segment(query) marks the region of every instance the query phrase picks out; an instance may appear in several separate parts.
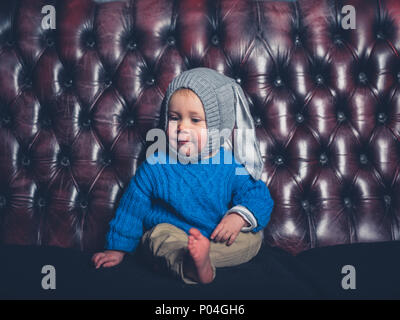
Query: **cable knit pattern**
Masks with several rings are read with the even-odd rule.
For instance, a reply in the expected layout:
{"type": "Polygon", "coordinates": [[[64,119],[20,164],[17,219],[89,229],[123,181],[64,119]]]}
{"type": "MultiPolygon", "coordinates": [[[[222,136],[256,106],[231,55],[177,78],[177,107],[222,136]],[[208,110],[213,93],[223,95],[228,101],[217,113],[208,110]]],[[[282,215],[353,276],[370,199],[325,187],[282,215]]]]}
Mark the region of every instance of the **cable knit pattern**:
{"type": "Polygon", "coordinates": [[[256,232],[264,228],[269,221],[273,206],[273,202],[266,184],[261,180],[256,181],[249,175],[236,175],[236,168],[243,167],[233,156],[231,151],[221,147],[218,153],[211,158],[204,160],[210,163],[170,163],[169,157],[161,152],[156,152],[141,164],[122,197],[115,216],[110,223],[110,229],[107,235],[106,249],[120,250],[130,252],[135,250],[143,233],[143,229],[147,230],[161,223],[170,223],[187,232],[192,227],[199,229],[203,235],[209,238],[215,228],[228,210],[235,205],[242,205],[251,211],[257,221],[257,227],[251,231],[256,232]],[[230,163],[224,163],[224,159],[230,159],[230,163]]]}

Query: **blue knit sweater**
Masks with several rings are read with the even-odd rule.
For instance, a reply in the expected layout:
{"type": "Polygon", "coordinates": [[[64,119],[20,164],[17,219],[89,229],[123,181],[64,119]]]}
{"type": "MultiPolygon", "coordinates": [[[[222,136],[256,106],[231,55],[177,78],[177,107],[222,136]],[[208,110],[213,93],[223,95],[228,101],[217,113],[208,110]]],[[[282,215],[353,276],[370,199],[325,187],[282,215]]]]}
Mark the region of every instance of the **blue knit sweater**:
{"type": "Polygon", "coordinates": [[[164,152],[156,152],[145,160],[138,168],[122,198],[117,209],[115,217],[110,221],[110,228],[106,238],[106,249],[130,252],[135,250],[140,241],[143,232],[161,223],[169,223],[187,232],[192,227],[199,229],[202,234],[209,238],[227,210],[236,205],[241,205],[247,208],[253,215],[257,221],[257,226],[251,231],[256,232],[264,228],[269,221],[273,206],[273,202],[266,184],[260,180],[256,181],[249,175],[237,174],[237,170],[245,170],[244,166],[235,159],[231,150],[225,150],[222,146],[218,153],[211,158],[202,160],[210,163],[184,163],[169,158],[164,152]],[[224,161],[224,157],[231,160],[227,165],[224,161]]]}

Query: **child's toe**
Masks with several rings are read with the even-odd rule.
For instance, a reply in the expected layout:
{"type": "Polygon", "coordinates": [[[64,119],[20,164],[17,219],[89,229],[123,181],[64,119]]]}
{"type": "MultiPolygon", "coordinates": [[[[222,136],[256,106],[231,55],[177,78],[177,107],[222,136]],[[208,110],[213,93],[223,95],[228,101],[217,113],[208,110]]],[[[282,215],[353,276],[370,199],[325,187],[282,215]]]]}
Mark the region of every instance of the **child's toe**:
{"type": "Polygon", "coordinates": [[[195,228],[191,228],[189,231],[189,232],[193,237],[197,239],[202,237],[202,236],[201,232],[197,229],[195,228]]]}

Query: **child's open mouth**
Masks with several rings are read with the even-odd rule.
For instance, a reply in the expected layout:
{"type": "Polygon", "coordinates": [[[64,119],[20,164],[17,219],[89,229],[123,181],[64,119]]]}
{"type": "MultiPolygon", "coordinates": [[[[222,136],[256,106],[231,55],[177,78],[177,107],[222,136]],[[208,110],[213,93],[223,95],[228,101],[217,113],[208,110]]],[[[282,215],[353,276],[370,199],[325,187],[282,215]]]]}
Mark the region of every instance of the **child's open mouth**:
{"type": "Polygon", "coordinates": [[[178,145],[181,146],[185,144],[191,142],[189,141],[178,141],[178,145]]]}

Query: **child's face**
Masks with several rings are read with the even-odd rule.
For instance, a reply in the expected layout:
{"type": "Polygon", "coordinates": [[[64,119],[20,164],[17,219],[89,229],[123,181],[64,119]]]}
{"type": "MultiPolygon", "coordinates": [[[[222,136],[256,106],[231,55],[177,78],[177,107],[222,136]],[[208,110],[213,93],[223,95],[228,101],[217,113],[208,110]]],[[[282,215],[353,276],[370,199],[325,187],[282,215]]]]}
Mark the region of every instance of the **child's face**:
{"type": "Polygon", "coordinates": [[[170,100],[168,114],[168,126],[167,133],[169,143],[180,153],[187,156],[196,154],[200,154],[207,141],[207,128],[205,114],[202,102],[195,93],[188,89],[180,89],[173,94],[170,100]]]}

